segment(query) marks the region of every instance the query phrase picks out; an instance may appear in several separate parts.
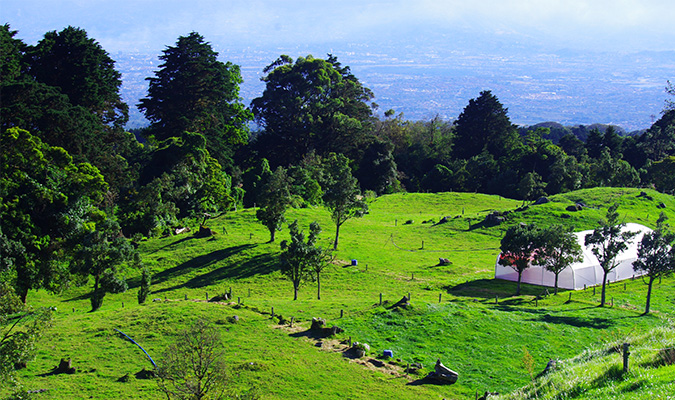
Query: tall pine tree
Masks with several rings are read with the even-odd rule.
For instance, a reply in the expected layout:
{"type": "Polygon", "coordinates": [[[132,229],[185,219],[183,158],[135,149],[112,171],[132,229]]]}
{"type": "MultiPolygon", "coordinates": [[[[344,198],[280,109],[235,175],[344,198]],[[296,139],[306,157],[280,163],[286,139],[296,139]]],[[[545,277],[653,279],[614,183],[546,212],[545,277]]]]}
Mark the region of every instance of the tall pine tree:
{"type": "Polygon", "coordinates": [[[248,122],[252,119],[252,115],[239,100],[239,85],[243,82],[239,67],[229,62],[224,63],[217,60],[218,54],[204,38],[195,31],[188,35],[179,37],[175,46],[167,47],[159,58],[163,61],[154,77],[145,78],[149,81],[148,96],[140,100],[138,107],[151,122],[147,136],[159,141],[172,137],[179,137],[186,131],[200,133],[206,138],[208,151],[224,167],[231,166],[234,147],[248,142],[248,122]]]}

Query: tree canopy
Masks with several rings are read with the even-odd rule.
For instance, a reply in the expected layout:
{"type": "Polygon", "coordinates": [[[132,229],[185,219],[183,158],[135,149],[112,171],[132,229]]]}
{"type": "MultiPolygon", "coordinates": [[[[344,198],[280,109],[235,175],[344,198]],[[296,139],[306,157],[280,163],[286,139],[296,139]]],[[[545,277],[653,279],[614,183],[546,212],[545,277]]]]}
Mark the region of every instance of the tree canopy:
{"type": "Polygon", "coordinates": [[[137,171],[138,155],[144,151],[133,135],[122,131],[127,119],[127,107],[120,97],[121,74],[114,69],[114,62],[102,48],[81,29],[69,27],[60,32],[48,32],[36,46],[27,46],[13,38],[13,34],[5,25],[0,36],[2,47],[8,50],[3,64],[8,70],[0,86],[0,130],[16,127],[28,130],[49,145],[64,148],[73,158],[75,162],[88,162],[96,166],[106,179],[114,196],[132,185],[137,171]]]}
{"type": "Polygon", "coordinates": [[[542,247],[543,243],[542,236],[540,233],[540,228],[535,224],[518,224],[508,228],[501,240],[501,244],[500,248],[502,252],[498,261],[499,264],[511,267],[518,273],[516,296],[520,295],[522,273],[531,266],[531,264],[535,257],[537,250],[542,247]]]}
{"type": "Polygon", "coordinates": [[[13,283],[20,298],[25,302],[28,290],[42,288],[55,290],[70,277],[65,260],[72,256],[75,243],[71,240],[79,229],[92,227],[86,223],[94,216],[100,213],[96,206],[103,198],[107,185],[97,169],[86,163],[75,164],[70,156],[61,148],[49,146],[27,131],[16,128],[12,128],[0,134],[0,217],[2,224],[0,255],[6,268],[10,269],[13,283]]]}
{"type": "Polygon", "coordinates": [[[572,228],[559,225],[554,225],[542,229],[541,233],[542,237],[542,246],[535,251],[534,261],[536,264],[541,265],[547,270],[555,274],[554,286],[555,294],[558,292],[558,278],[560,273],[566,268],[576,262],[583,260],[583,255],[581,247],[577,241],[577,237],[572,232],[572,228]]]}
{"type": "Polygon", "coordinates": [[[603,281],[600,307],[605,306],[606,294],[606,287],[607,275],[618,266],[617,257],[619,254],[628,248],[627,241],[631,240],[638,232],[623,231],[625,224],[619,222],[618,203],[615,203],[608,208],[605,220],[599,221],[599,226],[594,229],[592,233],[585,236],[585,246],[590,247],[593,254],[597,257],[603,272],[603,281]]]}
{"type": "Polygon", "coordinates": [[[294,290],[294,300],[297,300],[299,288],[318,268],[320,273],[323,260],[324,250],[320,247],[316,246],[318,235],[321,231],[320,225],[314,221],[310,226],[310,232],[306,242],[304,233],[299,227],[298,221],[294,219],[294,223],[289,224],[290,241],[284,240],[280,245],[282,251],[281,258],[281,271],[284,276],[292,282],[294,290]]]}
{"type": "Polygon", "coordinates": [[[352,218],[362,217],[368,210],[367,202],[361,198],[357,180],[353,176],[349,166],[347,157],[341,154],[331,154],[325,162],[324,175],[324,193],[323,197],[324,203],[331,213],[331,217],[336,226],[336,233],[333,248],[333,250],[337,250],[339,237],[340,227],[347,221],[352,218]]]}
{"type": "Polygon", "coordinates": [[[284,215],[291,202],[290,187],[290,180],[285,169],[281,166],[276,169],[263,185],[260,197],[259,208],[256,213],[256,217],[263,225],[267,227],[270,233],[270,243],[275,242],[275,233],[281,229],[281,225],[285,220],[284,215]]]}
{"type": "Polygon", "coordinates": [[[455,123],[456,128],[453,149],[455,157],[467,159],[477,155],[486,150],[495,157],[506,156],[518,143],[518,135],[507,114],[508,109],[503,106],[492,92],[488,90],[481,92],[478,98],[471,99],[460,115],[455,123]]]}
{"type": "Polygon", "coordinates": [[[76,106],[82,106],[100,118],[104,124],[111,124],[121,127],[128,121],[128,106],[120,98],[119,90],[122,83],[120,74],[114,67],[115,62],[101,46],[82,29],[70,26],[57,33],[56,31],[47,32],[36,46],[31,46],[27,51],[27,57],[29,61],[29,72],[36,80],[49,86],[58,87],[62,93],[68,96],[70,103],[76,106]]]}
{"type": "Polygon", "coordinates": [[[265,68],[263,80],[266,86],[262,95],[251,102],[256,121],[265,129],[258,139],[260,151],[275,165],[297,164],[311,150],[322,156],[332,152],[341,153],[353,156],[371,130],[372,116],[371,102],[373,95],[351,72],[349,67],[344,67],[330,54],[326,60],[315,58],[310,55],[295,60],[284,55],[265,68]]]}
{"type": "Polygon", "coordinates": [[[192,32],[188,35],[179,37],[175,46],[168,46],[159,57],[163,62],[155,72],[155,76],[146,78],[149,82],[147,97],[140,100],[138,106],[151,123],[147,135],[159,141],[172,137],[179,137],[186,131],[200,133],[206,138],[208,151],[224,166],[231,166],[234,147],[248,142],[248,123],[253,117],[240,101],[239,86],[242,82],[239,66],[229,62],[225,63],[217,60],[218,55],[199,33],[192,32]]]}
{"type": "Polygon", "coordinates": [[[673,245],[675,241],[675,234],[669,231],[668,225],[666,222],[668,218],[664,213],[661,213],[655,230],[644,234],[638,246],[638,255],[637,260],[633,262],[633,266],[636,270],[645,272],[648,278],[648,289],[645,308],[645,314],[649,314],[653,282],[658,278],[675,272],[675,249],[673,245]]]}

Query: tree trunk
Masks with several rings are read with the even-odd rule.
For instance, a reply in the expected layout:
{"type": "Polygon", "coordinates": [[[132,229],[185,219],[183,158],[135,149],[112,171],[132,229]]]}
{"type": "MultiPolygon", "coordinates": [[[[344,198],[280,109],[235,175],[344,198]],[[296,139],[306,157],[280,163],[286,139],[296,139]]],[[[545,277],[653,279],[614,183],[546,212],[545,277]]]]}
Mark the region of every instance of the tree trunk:
{"type": "Polygon", "coordinates": [[[317,299],[320,300],[321,298],[320,296],[321,292],[320,275],[320,273],[317,273],[317,299]]]}
{"type": "Polygon", "coordinates": [[[340,225],[338,224],[336,224],[336,235],[335,237],[333,250],[337,250],[338,244],[339,233],[340,225]]]}
{"type": "Polygon", "coordinates": [[[555,274],[554,291],[554,295],[557,295],[558,293],[558,281],[559,273],[557,273],[555,274]]]}
{"type": "Polygon", "coordinates": [[[652,288],[652,285],[655,279],[655,277],[651,276],[650,277],[648,285],[648,289],[646,303],[645,314],[649,314],[650,310],[650,300],[652,288]]]}
{"type": "Polygon", "coordinates": [[[275,240],[276,228],[271,228],[270,231],[270,239],[269,243],[273,243],[275,240]]]}
{"type": "Polygon", "coordinates": [[[606,295],[606,284],[608,272],[606,270],[603,275],[603,280],[601,292],[601,302],[600,307],[604,307],[605,303],[606,295]]]}
{"type": "Polygon", "coordinates": [[[26,305],[27,296],[28,290],[28,288],[26,288],[22,287],[18,289],[18,295],[23,304],[26,305]]]}
{"type": "Polygon", "coordinates": [[[521,285],[522,271],[519,271],[518,273],[517,290],[515,295],[518,296],[520,295],[521,287],[521,285]]]}
{"type": "Polygon", "coordinates": [[[94,288],[91,299],[92,311],[91,309],[92,312],[97,311],[100,307],[101,305],[99,300],[98,297],[100,295],[99,290],[99,279],[100,279],[99,275],[95,275],[95,281],[94,288]]]}
{"type": "Polygon", "coordinates": [[[292,300],[297,300],[298,296],[299,283],[294,282],[294,299],[292,300]]]}

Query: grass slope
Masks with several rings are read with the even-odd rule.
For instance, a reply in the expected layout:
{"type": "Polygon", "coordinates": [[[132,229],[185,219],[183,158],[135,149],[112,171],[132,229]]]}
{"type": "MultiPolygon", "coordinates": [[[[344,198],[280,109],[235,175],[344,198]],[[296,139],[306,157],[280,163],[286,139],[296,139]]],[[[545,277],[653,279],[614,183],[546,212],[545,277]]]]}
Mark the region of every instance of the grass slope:
{"type": "MultiPolygon", "coordinates": [[[[522,361],[526,351],[533,356],[536,371],[542,370],[549,358],[571,359],[590,347],[672,326],[675,281],[669,277],[654,289],[651,316],[641,316],[646,288],[640,280],[610,286],[608,294],[615,307],[598,309],[599,290],[574,291],[571,302],[568,291],[536,301],[543,288],[525,285],[522,296],[514,297],[515,283],[492,280],[500,240],[509,225],[524,222],[571,224],[577,230],[592,229],[615,200],[625,221],[653,226],[664,202],[666,213],[675,221],[675,199],[649,190],[650,200],[635,189],[600,188],[553,196],[551,202],[509,214],[506,224],[487,226],[483,217],[493,210],[513,211],[522,203],[494,196],[460,193],[387,195],[371,201],[369,215],[348,222],[342,227],[337,261],[322,276],[322,300],[316,300],[316,286],[310,282],[301,288],[299,301],[292,301],[292,287],[277,270],[278,243],[267,243],[269,232],[255,220],[255,209],[240,210],[208,221],[216,236],[209,239],[184,235],[144,241],[140,247],[145,265],[154,273],[152,301],[139,307],[135,299],[140,273],[130,270],[130,292],[107,296],[100,312],[89,313],[88,288],[74,288],[59,296],[39,292],[28,295],[30,304],[56,306],[59,310],[48,338],[41,343],[38,358],[19,374],[27,387],[49,389],[41,398],[129,398],[148,399],[161,397],[154,381],[133,378],[133,373],[152,366],[139,349],[119,337],[114,328],[120,329],[138,341],[155,359],[190,321],[202,317],[218,324],[225,344],[233,389],[258,388],[264,399],[347,397],[352,399],[473,398],[476,391],[513,391],[531,381],[522,361]],[[316,342],[302,334],[312,317],[321,317],[346,329],[335,341],[316,342]],[[422,380],[438,358],[461,375],[454,386],[437,386],[422,380]],[[371,344],[371,354],[360,364],[341,353],[348,338],[371,344]],[[71,357],[79,372],[74,375],[49,375],[62,357],[71,357]],[[399,312],[385,308],[409,293],[413,307],[399,312]],[[202,300],[232,290],[233,302],[228,305],[208,303],[202,300]],[[418,361],[426,367],[417,375],[403,376],[401,366],[418,361]],[[273,307],[275,314],[300,321],[293,331],[270,317],[273,307]],[[575,214],[564,209],[577,201],[588,206],[575,214]],[[394,351],[394,360],[377,359],[384,348],[394,351]],[[438,257],[448,258],[453,264],[439,267],[438,257]],[[126,374],[132,374],[128,382],[116,381],[126,374]],[[236,314],[241,322],[227,322],[236,314]],[[435,224],[444,216],[448,223],[435,224]]],[[[325,231],[320,235],[323,246],[330,247],[335,231],[328,212],[321,208],[288,210],[287,220],[297,219],[306,231],[310,222],[317,220],[325,231]]],[[[584,398],[584,389],[558,398],[584,398]]],[[[279,241],[287,237],[286,229],[278,235],[279,241]]]]}

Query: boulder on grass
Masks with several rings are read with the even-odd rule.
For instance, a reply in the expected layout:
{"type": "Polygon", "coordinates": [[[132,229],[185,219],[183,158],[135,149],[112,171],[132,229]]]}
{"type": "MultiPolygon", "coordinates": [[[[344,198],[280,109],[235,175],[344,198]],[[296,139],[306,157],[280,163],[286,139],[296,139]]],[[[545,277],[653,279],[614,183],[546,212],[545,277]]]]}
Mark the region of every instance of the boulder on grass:
{"type": "Polygon", "coordinates": [[[321,318],[317,318],[313,317],[312,320],[310,330],[315,331],[321,331],[325,326],[325,320],[321,318]]]}
{"type": "Polygon", "coordinates": [[[73,374],[76,372],[76,368],[72,367],[72,363],[71,359],[61,359],[59,365],[55,368],[54,373],[58,374],[63,373],[69,374],[73,374]]]}
{"type": "Polygon", "coordinates": [[[331,327],[326,327],[326,321],[321,318],[312,318],[312,322],[310,328],[310,330],[318,336],[323,337],[328,337],[336,335],[345,331],[343,329],[335,325],[331,327]]]}
{"type": "Polygon", "coordinates": [[[548,198],[544,196],[542,196],[534,202],[534,205],[539,205],[549,203],[551,200],[548,198]]]}
{"type": "Polygon", "coordinates": [[[572,212],[574,212],[581,211],[583,207],[580,203],[576,203],[576,204],[566,207],[566,210],[572,212]]]}
{"type": "Polygon", "coordinates": [[[410,299],[406,296],[403,296],[402,299],[397,302],[390,307],[389,308],[389,309],[402,308],[406,308],[410,305],[409,300],[410,299]]]}
{"type": "Polygon", "coordinates": [[[214,236],[215,232],[208,227],[201,225],[198,232],[197,232],[195,236],[200,237],[209,237],[214,236]]]}
{"type": "Polygon", "coordinates": [[[435,366],[434,371],[429,373],[428,377],[439,382],[449,384],[454,384],[458,379],[458,373],[448,368],[441,363],[440,359],[438,359],[435,366]]]}

